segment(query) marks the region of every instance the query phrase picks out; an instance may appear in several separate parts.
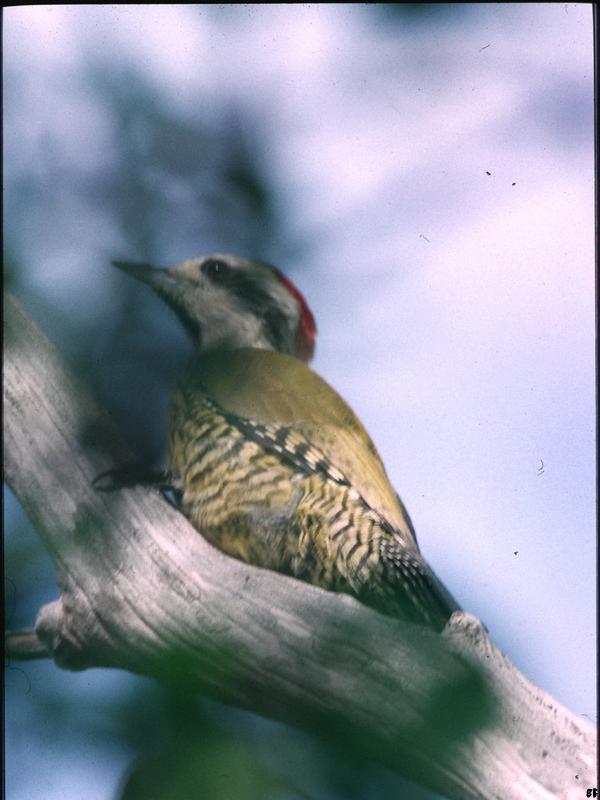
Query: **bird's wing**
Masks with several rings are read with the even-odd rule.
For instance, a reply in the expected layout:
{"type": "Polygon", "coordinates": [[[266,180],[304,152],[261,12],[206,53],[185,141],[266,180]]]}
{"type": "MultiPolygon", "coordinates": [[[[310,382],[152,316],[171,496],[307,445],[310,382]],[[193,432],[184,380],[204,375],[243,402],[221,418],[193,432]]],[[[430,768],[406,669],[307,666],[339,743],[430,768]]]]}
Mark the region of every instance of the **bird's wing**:
{"type": "Polygon", "coordinates": [[[400,531],[404,542],[416,542],[410,520],[390,483],[380,457],[365,428],[345,401],[321,378],[301,361],[281,353],[254,349],[241,349],[233,352],[216,354],[194,359],[182,381],[189,388],[195,381],[227,412],[269,428],[290,427],[296,439],[302,438],[319,452],[325,454],[331,463],[361,495],[371,508],[377,511],[394,528],[400,531]]]}

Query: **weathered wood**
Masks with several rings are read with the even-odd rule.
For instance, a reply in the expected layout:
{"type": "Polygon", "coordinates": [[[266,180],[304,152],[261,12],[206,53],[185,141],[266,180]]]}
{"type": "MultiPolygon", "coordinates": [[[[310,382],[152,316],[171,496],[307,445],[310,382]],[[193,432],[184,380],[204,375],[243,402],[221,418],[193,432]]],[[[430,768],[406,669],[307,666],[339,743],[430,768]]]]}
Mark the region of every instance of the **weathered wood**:
{"type": "Polygon", "coordinates": [[[40,610],[35,631],[9,635],[7,645],[14,658],[50,654],[60,666],[73,669],[102,666],[122,668],[209,693],[225,701],[304,728],[344,735],[344,742],[402,774],[450,798],[520,800],[579,799],[596,780],[596,728],[526,680],[493,645],[480,622],[468,614],[454,614],[442,636],[380,615],[357,602],[228,558],[209,545],[157,492],[135,489],[108,494],[94,491],[90,483],[100,472],[131,459],[111,421],[16,302],[7,295],[5,305],[4,414],[5,476],[58,565],[61,597],[40,610]]]}

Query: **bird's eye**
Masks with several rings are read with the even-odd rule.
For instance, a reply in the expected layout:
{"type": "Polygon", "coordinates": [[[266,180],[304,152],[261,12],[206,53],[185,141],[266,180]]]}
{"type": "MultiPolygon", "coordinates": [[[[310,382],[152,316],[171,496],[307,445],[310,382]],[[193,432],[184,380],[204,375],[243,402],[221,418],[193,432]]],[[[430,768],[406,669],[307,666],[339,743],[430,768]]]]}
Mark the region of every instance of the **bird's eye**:
{"type": "Polygon", "coordinates": [[[216,282],[222,282],[227,276],[229,269],[228,265],[224,261],[217,259],[207,259],[202,263],[201,268],[204,275],[216,282]]]}

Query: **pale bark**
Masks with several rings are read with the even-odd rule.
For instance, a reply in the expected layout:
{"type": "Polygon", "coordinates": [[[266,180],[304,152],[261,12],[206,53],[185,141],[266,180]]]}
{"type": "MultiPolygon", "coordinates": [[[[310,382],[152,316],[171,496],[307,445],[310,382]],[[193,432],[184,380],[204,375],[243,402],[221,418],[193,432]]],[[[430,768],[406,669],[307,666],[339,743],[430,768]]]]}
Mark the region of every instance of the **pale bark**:
{"type": "Polygon", "coordinates": [[[582,797],[596,782],[596,728],[532,684],[495,648],[480,622],[468,614],[454,614],[442,636],[377,614],[348,597],[332,594],[286,577],[240,563],[214,550],[158,492],[137,488],[108,494],[95,491],[90,484],[100,472],[130,459],[108,415],[103,413],[57,352],[9,296],[5,304],[4,419],[6,477],[54,559],[59,572],[60,598],[40,610],[35,631],[10,634],[6,642],[13,657],[35,657],[45,650],[60,666],[72,669],[105,666],[127,669],[210,694],[228,703],[304,728],[344,736],[344,743],[448,798],[527,800],[582,797]]]}

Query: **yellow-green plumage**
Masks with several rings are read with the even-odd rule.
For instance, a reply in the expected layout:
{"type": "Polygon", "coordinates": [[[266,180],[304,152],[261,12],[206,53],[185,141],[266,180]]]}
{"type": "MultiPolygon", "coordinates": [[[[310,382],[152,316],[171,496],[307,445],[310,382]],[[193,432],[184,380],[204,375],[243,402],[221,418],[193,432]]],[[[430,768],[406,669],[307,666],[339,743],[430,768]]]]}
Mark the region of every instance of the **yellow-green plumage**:
{"type": "MultiPolygon", "coordinates": [[[[409,521],[391,485],[373,443],[350,407],[315,373],[294,357],[269,351],[246,348],[197,358],[189,367],[174,394],[169,421],[169,466],[182,482],[182,508],[195,526],[220,549],[247,562],[284,572],[332,590],[351,592],[386,612],[416,616],[411,601],[405,595],[415,581],[394,580],[394,569],[413,571],[419,594],[418,569],[435,580],[422,560],[409,521]],[[393,558],[401,559],[394,568],[393,558]]],[[[421,618],[436,616],[426,605],[421,618]]]]}

